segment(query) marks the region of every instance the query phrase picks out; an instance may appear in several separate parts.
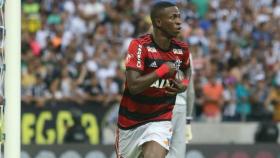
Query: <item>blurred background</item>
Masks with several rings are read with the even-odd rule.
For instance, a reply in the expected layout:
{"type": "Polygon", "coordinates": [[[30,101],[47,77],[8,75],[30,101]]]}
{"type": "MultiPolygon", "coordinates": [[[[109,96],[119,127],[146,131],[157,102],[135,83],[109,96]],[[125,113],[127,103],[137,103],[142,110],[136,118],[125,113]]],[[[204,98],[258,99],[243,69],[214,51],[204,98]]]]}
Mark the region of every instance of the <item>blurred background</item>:
{"type": "MultiPolygon", "coordinates": [[[[152,0],[22,0],[22,25],[21,94],[22,107],[21,126],[22,158],[114,158],[114,134],[119,105],[125,80],[124,67],[124,60],[129,43],[135,37],[147,33],[151,25],[149,14],[151,4],[157,2],[152,0]]],[[[280,0],[170,0],[180,8],[183,22],[182,36],[184,41],[189,43],[194,62],[196,99],[193,115],[194,119],[192,125],[194,138],[188,147],[185,158],[280,158],[280,140],[279,136],[280,104],[280,0]]]]}

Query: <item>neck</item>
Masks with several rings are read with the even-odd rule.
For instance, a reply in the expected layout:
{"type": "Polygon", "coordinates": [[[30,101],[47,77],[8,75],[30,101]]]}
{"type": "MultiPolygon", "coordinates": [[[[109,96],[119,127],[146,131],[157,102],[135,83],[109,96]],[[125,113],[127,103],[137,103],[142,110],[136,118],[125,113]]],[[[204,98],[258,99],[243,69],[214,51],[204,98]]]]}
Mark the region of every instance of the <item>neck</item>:
{"type": "Polygon", "coordinates": [[[160,30],[156,29],[154,29],[153,34],[152,34],[154,42],[162,49],[165,50],[169,49],[171,42],[171,38],[167,37],[167,35],[165,35],[165,33],[160,30]]]}

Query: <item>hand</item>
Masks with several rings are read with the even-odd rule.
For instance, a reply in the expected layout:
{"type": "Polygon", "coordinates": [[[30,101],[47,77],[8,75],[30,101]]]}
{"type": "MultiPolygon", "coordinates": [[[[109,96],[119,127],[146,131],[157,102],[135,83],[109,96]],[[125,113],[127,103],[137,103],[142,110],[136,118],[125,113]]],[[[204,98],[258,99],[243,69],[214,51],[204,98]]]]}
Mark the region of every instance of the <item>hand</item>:
{"type": "Polygon", "coordinates": [[[187,88],[187,86],[183,84],[180,80],[176,79],[170,79],[171,83],[172,86],[173,84],[173,88],[174,86],[177,90],[177,93],[181,93],[185,91],[187,88]]]}
{"type": "Polygon", "coordinates": [[[169,72],[166,76],[173,76],[175,74],[176,70],[175,64],[171,62],[166,62],[163,64],[165,64],[169,67],[170,71],[169,72]]]}
{"type": "Polygon", "coordinates": [[[183,84],[181,83],[182,82],[176,79],[174,80],[175,79],[170,79],[171,85],[173,86],[167,87],[166,86],[166,90],[165,93],[169,96],[173,96],[177,94],[177,93],[181,93],[185,91],[187,87],[183,84]]]}
{"type": "Polygon", "coordinates": [[[170,86],[169,86],[165,88],[165,93],[169,96],[173,96],[177,94],[178,89],[174,87],[170,86]]]}

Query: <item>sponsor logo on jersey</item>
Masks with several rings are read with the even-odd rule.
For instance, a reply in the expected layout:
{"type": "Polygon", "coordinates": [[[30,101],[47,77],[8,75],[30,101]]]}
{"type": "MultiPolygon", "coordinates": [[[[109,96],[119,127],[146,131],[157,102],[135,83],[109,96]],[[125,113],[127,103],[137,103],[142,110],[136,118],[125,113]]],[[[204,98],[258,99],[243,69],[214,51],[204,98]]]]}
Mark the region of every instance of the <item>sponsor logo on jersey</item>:
{"type": "Polygon", "coordinates": [[[167,79],[160,79],[156,81],[149,87],[159,88],[163,88],[171,86],[171,82],[167,79]]]}
{"type": "Polygon", "coordinates": [[[179,54],[182,55],[183,53],[182,49],[173,49],[173,53],[175,54],[179,54]]]}
{"type": "Polygon", "coordinates": [[[139,45],[137,51],[137,62],[136,66],[140,68],[142,66],[141,61],[142,47],[142,45],[139,45]]]}
{"type": "Polygon", "coordinates": [[[154,47],[147,46],[146,49],[147,47],[148,52],[155,53],[157,52],[156,48],[154,47]]]}

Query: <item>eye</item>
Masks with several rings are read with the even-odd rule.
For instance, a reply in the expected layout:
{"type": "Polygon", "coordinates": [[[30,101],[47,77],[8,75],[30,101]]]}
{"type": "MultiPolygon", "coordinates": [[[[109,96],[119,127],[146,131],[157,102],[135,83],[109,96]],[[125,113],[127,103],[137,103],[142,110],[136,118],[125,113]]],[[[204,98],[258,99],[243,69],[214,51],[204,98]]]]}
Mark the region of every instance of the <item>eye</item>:
{"type": "Polygon", "coordinates": [[[176,18],[180,18],[180,14],[174,14],[170,16],[171,21],[172,20],[175,20],[176,18]]]}
{"type": "Polygon", "coordinates": [[[181,18],[181,14],[176,14],[176,17],[181,18]]]}
{"type": "Polygon", "coordinates": [[[173,15],[169,18],[173,20],[176,19],[176,15],[173,15]]]}
{"type": "Polygon", "coordinates": [[[176,15],[179,17],[177,18],[181,18],[181,14],[176,15]]]}

